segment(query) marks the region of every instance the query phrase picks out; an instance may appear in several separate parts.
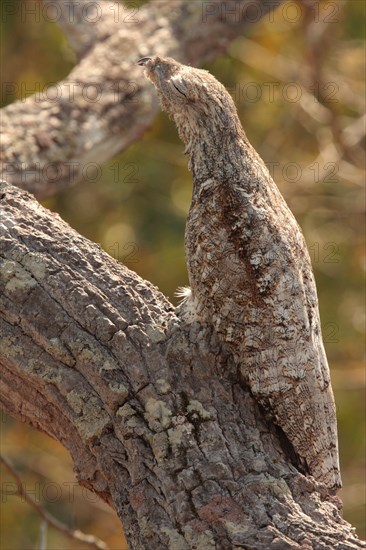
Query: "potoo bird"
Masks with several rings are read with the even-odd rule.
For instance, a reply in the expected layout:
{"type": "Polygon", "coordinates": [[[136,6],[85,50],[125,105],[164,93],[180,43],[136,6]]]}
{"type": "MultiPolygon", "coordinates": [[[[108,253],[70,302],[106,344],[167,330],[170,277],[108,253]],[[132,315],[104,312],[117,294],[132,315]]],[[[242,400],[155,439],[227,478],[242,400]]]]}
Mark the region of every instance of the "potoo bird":
{"type": "Polygon", "coordinates": [[[331,489],[341,486],[338,453],[336,414],[328,364],[322,340],[316,288],[309,256],[302,232],[270,175],[264,163],[249,142],[239,120],[234,102],[224,87],[207,71],[183,65],[173,59],[155,56],[142,58],[138,63],[144,67],[145,74],[155,86],[163,108],[175,122],[180,137],[185,144],[193,179],[193,195],[186,226],[185,249],[191,292],[182,308],[201,322],[212,325],[221,341],[228,346],[243,379],[256,399],[286,436],[291,445],[301,469],[331,489]]]}

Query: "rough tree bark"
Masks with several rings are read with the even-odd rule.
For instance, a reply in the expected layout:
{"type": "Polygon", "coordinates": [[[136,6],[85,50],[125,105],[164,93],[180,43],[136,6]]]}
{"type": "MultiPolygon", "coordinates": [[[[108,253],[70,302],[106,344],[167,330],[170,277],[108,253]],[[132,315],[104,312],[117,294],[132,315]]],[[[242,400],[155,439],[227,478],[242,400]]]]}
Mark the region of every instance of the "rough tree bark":
{"type": "MultiPolygon", "coordinates": [[[[74,232],[59,216],[41,207],[31,195],[4,182],[0,186],[0,401],[6,411],[59,440],[70,451],[79,482],[93,491],[114,508],[121,519],[131,549],[199,550],[240,548],[253,549],[352,549],[364,547],[341,516],[341,502],[311,477],[304,477],[290,463],[271,424],[267,421],[210,326],[182,322],[173,307],[157,289],[108,256],[96,245],[74,232]]],[[[47,107],[43,130],[35,134],[32,125],[45,103],[31,99],[6,108],[10,117],[6,154],[19,161],[15,148],[22,147],[26,165],[30,159],[44,167],[56,157],[61,167],[72,157],[83,163],[88,153],[106,158],[99,148],[108,135],[115,145],[124,136],[119,149],[137,136],[148,123],[139,121],[143,113],[151,113],[152,92],[141,79],[139,93],[148,100],[139,102],[138,112],[119,101],[107,125],[90,144],[91,124],[98,123],[98,112],[89,106],[61,102],[53,113],[47,107]],[[76,108],[77,152],[72,149],[76,139],[75,128],[70,129],[71,136],[64,134],[76,108]],[[20,129],[27,118],[32,122],[21,138],[20,129]],[[62,143],[49,131],[61,127],[62,143]]],[[[159,44],[165,24],[168,38],[157,52],[173,54],[178,41],[183,44],[183,56],[189,57],[197,46],[198,27],[193,28],[196,4],[179,2],[173,23],[166,14],[163,21],[147,20],[139,26],[141,33],[151,31],[151,46],[159,44]],[[183,22],[181,9],[194,17],[183,22]]],[[[78,73],[83,83],[91,80],[92,60],[102,82],[105,73],[96,64],[107,51],[102,46],[109,44],[108,59],[112,54],[117,35],[86,24],[76,17],[77,25],[65,26],[80,54],[85,72],[78,73]]],[[[109,82],[113,82],[113,69],[118,82],[123,82],[137,56],[151,53],[142,48],[138,31],[126,45],[128,62],[122,62],[117,48],[114,53],[109,82]]],[[[44,196],[70,184],[69,179],[61,177],[48,187],[46,179],[25,184],[20,169],[11,180],[44,196]]],[[[235,35],[242,27],[227,30],[217,17],[215,31],[209,26],[197,58],[204,60],[219,28],[226,37],[235,35]]]]}
{"type": "Polygon", "coordinates": [[[364,547],[341,516],[339,498],[330,496],[325,487],[296,471],[284,454],[273,427],[265,421],[248,388],[243,387],[237,370],[210,329],[197,323],[185,325],[176,315],[172,306],[158,290],[112,259],[97,246],[76,233],[56,215],[46,210],[29,194],[3,182],[0,188],[1,225],[0,366],[1,375],[0,400],[5,410],[59,440],[71,453],[79,482],[96,493],[114,508],[121,519],[131,549],[185,549],[278,548],[350,549],[364,547]]]}
{"type": "MultiPolygon", "coordinates": [[[[183,62],[198,65],[216,56],[225,49],[231,39],[243,33],[244,29],[280,4],[284,0],[243,0],[236,2],[165,0],[151,2],[134,12],[112,0],[100,0],[94,3],[87,0],[59,0],[59,24],[65,32],[80,61],[65,80],[41,93],[16,102],[2,110],[0,158],[2,177],[11,183],[32,192],[39,198],[44,198],[76,183],[82,176],[84,167],[90,163],[103,163],[141,136],[151,123],[157,110],[156,96],[136,65],[137,59],[145,55],[157,54],[173,56],[183,62]]],[[[48,1],[51,7],[55,7],[55,2],[48,1]]]]}

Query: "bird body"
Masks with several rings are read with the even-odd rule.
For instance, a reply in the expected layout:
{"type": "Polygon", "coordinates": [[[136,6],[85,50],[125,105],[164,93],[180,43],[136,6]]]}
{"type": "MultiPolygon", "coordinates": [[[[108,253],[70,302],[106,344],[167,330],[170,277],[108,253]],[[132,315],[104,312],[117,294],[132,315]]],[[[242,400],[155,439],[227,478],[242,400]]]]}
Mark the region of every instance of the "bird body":
{"type": "Polygon", "coordinates": [[[153,57],[143,60],[146,75],[154,83],[163,107],[175,122],[180,136],[185,144],[193,179],[193,194],[185,232],[185,249],[191,292],[183,307],[200,321],[212,325],[221,340],[230,350],[243,378],[253,395],[280,428],[290,443],[303,469],[331,489],[341,486],[338,457],[336,415],[328,365],[322,340],[316,288],[305,240],[299,227],[263,162],[249,142],[239,120],[234,103],[226,89],[208,72],[183,65],[170,58],[153,57]]]}

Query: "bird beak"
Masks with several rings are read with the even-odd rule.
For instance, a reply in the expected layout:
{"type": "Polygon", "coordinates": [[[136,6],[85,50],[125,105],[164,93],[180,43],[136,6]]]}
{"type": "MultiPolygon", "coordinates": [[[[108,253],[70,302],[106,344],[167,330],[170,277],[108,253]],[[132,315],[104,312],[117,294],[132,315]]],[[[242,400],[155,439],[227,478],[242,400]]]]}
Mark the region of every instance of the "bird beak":
{"type": "Polygon", "coordinates": [[[153,58],[150,57],[144,57],[140,59],[137,62],[138,65],[143,66],[150,60],[153,58]]]}

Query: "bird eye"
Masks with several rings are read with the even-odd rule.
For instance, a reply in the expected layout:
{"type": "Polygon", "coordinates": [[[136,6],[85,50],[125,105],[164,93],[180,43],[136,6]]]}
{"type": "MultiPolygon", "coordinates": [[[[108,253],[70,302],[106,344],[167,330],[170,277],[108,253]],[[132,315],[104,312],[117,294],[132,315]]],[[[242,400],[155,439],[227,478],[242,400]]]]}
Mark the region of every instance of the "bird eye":
{"type": "Polygon", "coordinates": [[[173,80],[172,83],[172,84],[175,89],[182,95],[186,98],[187,97],[178,87],[174,82],[173,80]]]}

